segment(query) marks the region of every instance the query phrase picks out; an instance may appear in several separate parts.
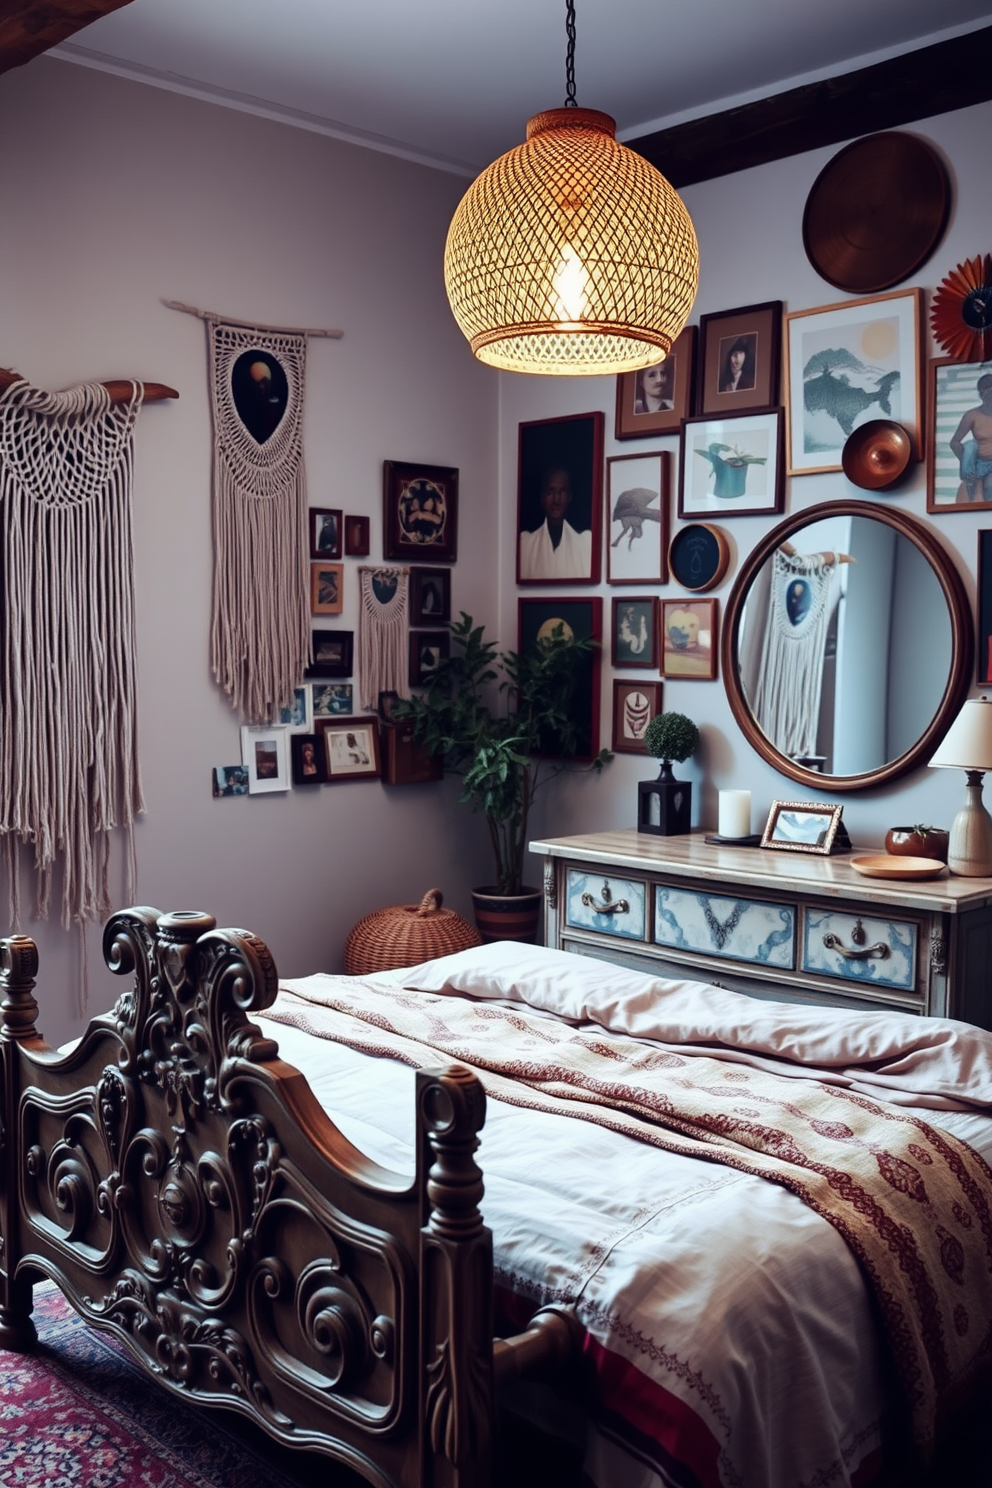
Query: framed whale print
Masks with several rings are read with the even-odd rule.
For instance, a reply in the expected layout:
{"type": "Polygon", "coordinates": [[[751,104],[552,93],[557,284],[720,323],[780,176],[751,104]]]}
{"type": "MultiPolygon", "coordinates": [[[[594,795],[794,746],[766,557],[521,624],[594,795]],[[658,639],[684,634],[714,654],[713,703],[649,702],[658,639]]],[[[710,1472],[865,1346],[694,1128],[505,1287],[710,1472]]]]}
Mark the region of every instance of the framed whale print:
{"type": "Polygon", "coordinates": [[[921,397],[922,289],[912,288],[786,315],[787,459],[789,476],[841,470],[843,445],[856,427],[876,418],[893,419],[910,433],[914,460],[922,459],[924,448],[921,397]]]}

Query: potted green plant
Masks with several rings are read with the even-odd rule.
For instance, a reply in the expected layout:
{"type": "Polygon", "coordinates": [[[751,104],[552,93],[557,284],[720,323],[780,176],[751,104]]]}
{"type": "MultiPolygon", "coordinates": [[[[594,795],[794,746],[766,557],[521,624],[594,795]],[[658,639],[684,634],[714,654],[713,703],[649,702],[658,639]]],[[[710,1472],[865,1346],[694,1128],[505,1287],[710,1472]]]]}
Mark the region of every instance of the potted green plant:
{"type": "MultiPolygon", "coordinates": [[[[536,792],[578,759],[582,738],[571,706],[581,663],[596,643],[563,634],[561,626],[526,653],[501,650],[465,612],[450,626],[452,654],[438,662],[423,694],[397,704],[396,714],[414,720],[415,734],[431,754],[443,754],[446,770],[462,776],[461,800],[485,816],[493,855],[493,884],[473,891],[479,930],[488,939],[532,939],[540,912],[540,890],[522,884],[529,815],[536,792]],[[531,934],[520,932],[521,895],[533,900],[531,934]],[[499,901],[503,907],[489,910],[496,918],[486,929],[481,901],[499,901]]],[[[605,748],[588,761],[585,767],[598,771],[613,757],[605,748]]]]}
{"type": "Polygon", "coordinates": [[[690,757],[698,747],[700,737],[698,727],[683,713],[665,712],[652,717],[643,733],[646,751],[662,762],[658,779],[639,784],[638,830],[663,835],[673,835],[689,832],[691,823],[691,782],[676,780],[672,770],[672,761],[681,762],[690,757]]]}

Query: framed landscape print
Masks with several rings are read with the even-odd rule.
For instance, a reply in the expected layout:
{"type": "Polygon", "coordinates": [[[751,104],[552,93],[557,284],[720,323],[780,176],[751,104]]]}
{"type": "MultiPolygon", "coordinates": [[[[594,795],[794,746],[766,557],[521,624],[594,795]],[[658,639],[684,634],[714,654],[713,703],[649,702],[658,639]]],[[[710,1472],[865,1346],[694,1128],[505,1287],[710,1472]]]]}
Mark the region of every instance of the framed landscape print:
{"type": "Polygon", "coordinates": [[[685,679],[714,680],[717,674],[717,599],[691,600],[662,600],[662,672],[665,677],[685,679]]]}
{"type": "Polygon", "coordinates": [[[727,414],[770,409],[779,403],[782,301],[774,301],[700,317],[701,356],[697,413],[702,414],[727,414]]]}
{"type": "Polygon", "coordinates": [[[248,770],[248,793],[252,794],[287,791],[290,786],[287,740],[289,736],[287,728],[271,725],[243,725],[241,729],[242,763],[248,770]]]}
{"type": "MultiPolygon", "coordinates": [[[[536,645],[539,640],[552,637],[560,626],[563,635],[592,640],[595,644],[592,650],[583,658],[570,711],[577,728],[576,758],[591,760],[599,750],[599,715],[600,645],[602,634],[602,599],[596,597],[522,598],[518,600],[518,651],[524,654],[536,645]]],[[[554,738],[543,741],[543,752],[551,757],[557,753],[554,738]]]]}
{"type": "Polygon", "coordinates": [[[928,442],[928,512],[992,509],[992,362],[964,363],[950,359],[937,359],[931,362],[930,435],[928,442]]]}
{"type": "Polygon", "coordinates": [[[457,556],[458,470],[454,468],[412,464],[386,460],[383,469],[384,493],[383,554],[385,560],[454,562],[457,556]]]}
{"type": "Polygon", "coordinates": [[[607,579],[613,585],[663,583],[667,581],[667,565],[670,459],[666,451],[612,457],[607,460],[607,579]]]}
{"type": "Polygon", "coordinates": [[[339,563],[312,562],[310,566],[311,574],[311,614],[340,614],[343,610],[344,565],[339,563]]]}
{"type": "Polygon", "coordinates": [[[328,783],[360,778],[378,778],[380,774],[379,729],[378,720],[374,715],[336,719],[318,719],[317,727],[323,742],[326,779],[328,783]]]}
{"type": "Polygon", "coordinates": [[[619,440],[648,437],[660,434],[678,433],[682,420],[694,413],[696,329],[694,325],[685,328],[676,339],[667,358],[651,367],[618,375],[616,391],[615,437],[619,440]]]}
{"type": "Polygon", "coordinates": [[[353,631],[315,629],[312,634],[313,661],[306,671],[306,677],[313,679],[349,678],[353,673],[353,631]]]}
{"type": "Polygon", "coordinates": [[[613,685],[613,719],[611,748],[615,752],[625,752],[645,755],[644,735],[648,722],[662,710],[662,683],[657,681],[626,680],[615,679],[613,685]]]}
{"type": "Polygon", "coordinates": [[[619,668],[642,667],[656,670],[658,664],[658,635],[657,600],[655,596],[629,597],[625,595],[612,600],[612,644],[611,657],[613,666],[619,668]]]}
{"type": "Polygon", "coordinates": [[[680,461],[681,471],[678,508],[679,518],[776,514],[783,510],[784,492],[782,450],[782,411],[778,409],[767,412],[742,414],[729,418],[700,418],[686,421],[683,426],[680,461]]]}
{"type": "Polygon", "coordinates": [[[324,559],[328,560],[340,558],[342,550],[342,512],[338,509],[309,508],[310,543],[310,555],[312,559],[324,559]]]}
{"type": "Polygon", "coordinates": [[[809,801],[793,802],[773,801],[760,844],[764,848],[829,856],[840,825],[843,807],[817,803],[809,801]]]}
{"type": "Polygon", "coordinates": [[[554,585],[598,582],[600,575],[604,418],[601,411],[519,424],[517,580],[520,584],[554,585]]]}
{"type": "Polygon", "coordinates": [[[841,469],[842,447],[855,428],[872,419],[891,418],[905,427],[913,443],[914,459],[921,459],[924,445],[921,406],[921,289],[914,288],[786,315],[788,474],[796,475],[841,469]]]}

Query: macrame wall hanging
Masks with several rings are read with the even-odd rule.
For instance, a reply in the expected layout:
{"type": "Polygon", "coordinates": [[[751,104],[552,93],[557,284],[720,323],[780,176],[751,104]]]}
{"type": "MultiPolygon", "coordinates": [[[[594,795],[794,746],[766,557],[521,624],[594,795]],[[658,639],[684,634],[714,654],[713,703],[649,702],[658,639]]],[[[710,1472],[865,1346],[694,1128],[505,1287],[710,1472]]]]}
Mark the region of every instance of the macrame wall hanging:
{"type": "Polygon", "coordinates": [[[755,715],[764,733],[779,751],[794,760],[817,755],[817,738],[831,582],[836,571],[835,554],[798,555],[786,546],[774,554],[767,616],[754,700],[755,715]]]}
{"type": "Polygon", "coordinates": [[[0,559],[3,573],[0,693],[0,833],[4,836],[12,926],[20,923],[18,847],[33,848],[38,918],[48,917],[53,871],[62,871],[62,925],[103,919],[109,911],[108,862],[111,831],[122,827],[127,839],[127,897],[135,895],[134,819],[143,809],[138,754],[132,539],[133,430],[141,402],[179,395],[162,385],[125,382],[83,385],[58,393],[45,393],[10,371],[0,374],[0,559]]]}
{"type": "Polygon", "coordinates": [[[362,566],[359,571],[361,599],[359,626],[359,675],[361,708],[366,712],[374,712],[378,707],[380,691],[394,691],[404,698],[409,696],[407,621],[409,572],[407,568],[362,566]]]}

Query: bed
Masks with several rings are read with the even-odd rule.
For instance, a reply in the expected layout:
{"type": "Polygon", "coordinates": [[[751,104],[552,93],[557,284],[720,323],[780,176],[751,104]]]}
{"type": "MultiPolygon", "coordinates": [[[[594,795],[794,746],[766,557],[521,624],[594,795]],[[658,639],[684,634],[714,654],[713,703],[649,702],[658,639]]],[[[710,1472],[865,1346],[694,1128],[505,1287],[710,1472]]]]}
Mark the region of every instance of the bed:
{"type": "Polygon", "coordinates": [[[949,1022],[761,1003],[697,983],[663,981],[555,950],[503,943],[372,978],[314,977],[280,984],[265,944],[244,930],[217,930],[210,916],[132,909],[111,917],[103,936],[107,966],[128,980],[116,1003],[69,1051],[49,1051],[37,1034],[36,948],[20,936],[0,942],[2,1100],[0,1142],[0,1347],[31,1348],[31,1284],[50,1277],[86,1319],[114,1335],[174,1394],[248,1415],[279,1442],[328,1454],[380,1488],[486,1488],[500,1397],[539,1416],[570,1400],[587,1479],[599,1488],[798,1488],[798,1484],[864,1485],[921,1458],[987,1381],[992,1319],[992,1035],[949,1022]]]}

